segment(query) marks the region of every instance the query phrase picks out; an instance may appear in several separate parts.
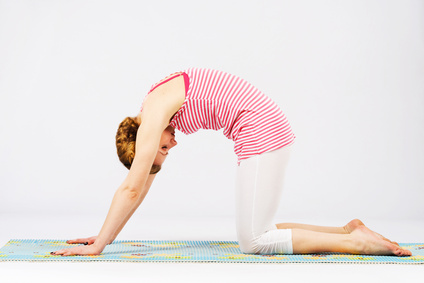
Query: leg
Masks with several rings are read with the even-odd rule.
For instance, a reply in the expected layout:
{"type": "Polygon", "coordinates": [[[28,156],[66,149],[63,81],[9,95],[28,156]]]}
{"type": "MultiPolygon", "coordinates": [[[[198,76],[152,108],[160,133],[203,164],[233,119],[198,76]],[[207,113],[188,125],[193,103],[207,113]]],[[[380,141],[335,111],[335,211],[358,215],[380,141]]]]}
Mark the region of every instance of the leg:
{"type": "MultiPolygon", "coordinates": [[[[280,223],[276,225],[278,229],[292,229],[296,228],[299,229],[326,233],[345,234],[349,234],[351,233],[360,226],[366,226],[362,221],[358,219],[354,219],[344,226],[343,227],[339,227],[319,226],[306,224],[292,223],[280,223]]],[[[398,246],[400,245],[396,242],[391,241],[380,234],[376,232],[372,232],[376,235],[382,239],[398,246]]]]}
{"type": "Polygon", "coordinates": [[[276,225],[272,224],[272,221],[277,209],[281,195],[282,185],[284,177],[284,172],[288,161],[290,150],[290,146],[278,150],[254,156],[242,161],[237,169],[236,204],[236,218],[237,234],[241,250],[245,253],[255,253],[268,254],[285,253],[292,254],[291,229],[277,229],[276,225]]]}
{"type": "Polygon", "coordinates": [[[294,229],[294,228],[312,231],[319,232],[329,233],[342,234],[349,234],[345,227],[337,227],[319,226],[306,224],[292,223],[280,223],[275,225],[278,227],[276,228],[281,229],[294,229]]]}
{"type": "MultiPolygon", "coordinates": [[[[384,240],[364,225],[359,223],[351,227],[354,230],[348,230],[346,234],[318,232],[296,228],[288,229],[279,229],[271,223],[277,209],[280,198],[285,168],[289,157],[289,147],[275,151],[255,156],[241,162],[237,172],[236,201],[236,216],[237,234],[241,251],[245,253],[276,254],[329,252],[342,252],[354,254],[363,254],[396,255],[400,256],[411,255],[411,252],[384,240]]],[[[312,225],[308,228],[316,229],[333,230],[330,228],[324,228],[312,225]]]]}

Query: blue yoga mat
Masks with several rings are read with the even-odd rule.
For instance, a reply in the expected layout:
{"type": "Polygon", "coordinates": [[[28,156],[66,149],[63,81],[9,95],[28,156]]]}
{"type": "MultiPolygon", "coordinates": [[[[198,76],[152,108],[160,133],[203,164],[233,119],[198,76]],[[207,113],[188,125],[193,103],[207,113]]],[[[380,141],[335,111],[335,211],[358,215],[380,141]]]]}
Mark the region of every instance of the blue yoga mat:
{"type": "Polygon", "coordinates": [[[75,246],[76,245],[67,244],[65,240],[31,239],[13,239],[0,249],[0,261],[30,261],[35,262],[39,261],[90,262],[192,262],[215,263],[349,263],[372,264],[424,264],[424,243],[401,243],[400,246],[411,251],[413,255],[409,257],[363,255],[355,255],[335,253],[286,255],[282,254],[270,255],[243,254],[239,248],[238,242],[231,241],[115,241],[106,247],[99,256],[52,256],[50,252],[75,246]]]}

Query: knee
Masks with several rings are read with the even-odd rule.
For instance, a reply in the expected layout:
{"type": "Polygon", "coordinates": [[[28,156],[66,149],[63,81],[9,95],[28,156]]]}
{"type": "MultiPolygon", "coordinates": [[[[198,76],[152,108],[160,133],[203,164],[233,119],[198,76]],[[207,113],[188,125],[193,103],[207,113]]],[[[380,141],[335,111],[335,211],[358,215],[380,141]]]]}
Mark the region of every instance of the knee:
{"type": "Polygon", "coordinates": [[[239,235],[239,246],[241,251],[246,254],[293,254],[292,237],[291,229],[277,229],[268,231],[260,235],[255,237],[246,235],[239,235]]]}
{"type": "Polygon", "coordinates": [[[257,242],[258,241],[251,237],[245,237],[241,236],[243,237],[239,237],[239,247],[242,253],[247,254],[256,254],[258,251],[257,242]]]}

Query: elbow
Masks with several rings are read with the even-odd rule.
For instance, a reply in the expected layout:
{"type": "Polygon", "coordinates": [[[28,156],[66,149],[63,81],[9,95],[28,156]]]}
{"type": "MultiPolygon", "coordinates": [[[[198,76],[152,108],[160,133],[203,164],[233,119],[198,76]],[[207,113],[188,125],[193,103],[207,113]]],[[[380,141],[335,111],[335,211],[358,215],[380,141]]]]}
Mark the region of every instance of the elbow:
{"type": "Polygon", "coordinates": [[[137,200],[139,199],[141,195],[141,191],[139,189],[127,187],[125,188],[123,188],[119,191],[124,194],[127,199],[133,200],[137,200]]]}
{"type": "Polygon", "coordinates": [[[137,191],[131,190],[127,192],[127,195],[130,200],[138,200],[140,198],[141,194],[139,191],[137,191]]]}

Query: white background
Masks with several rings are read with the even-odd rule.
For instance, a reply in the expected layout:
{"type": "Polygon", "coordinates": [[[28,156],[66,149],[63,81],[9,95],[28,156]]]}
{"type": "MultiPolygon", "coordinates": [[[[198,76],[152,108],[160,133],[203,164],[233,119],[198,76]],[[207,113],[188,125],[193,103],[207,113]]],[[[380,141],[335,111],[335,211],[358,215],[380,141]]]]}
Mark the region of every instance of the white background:
{"type": "MultiPolygon", "coordinates": [[[[130,1],[0,0],[0,247],[12,238],[34,238],[65,239],[96,235],[100,229],[115,191],[128,172],[119,162],[115,150],[115,135],[118,124],[125,116],[137,114],[144,96],[152,84],[172,73],[190,67],[216,68],[243,77],[263,91],[280,105],[290,121],[297,136],[276,221],[295,221],[325,225],[342,225],[356,216],[384,235],[399,242],[423,242],[424,126],[424,2],[419,0],[289,1],[270,1],[226,0],[130,1]]],[[[202,131],[192,135],[177,134],[178,146],[174,148],[144,202],[117,239],[214,240],[236,240],[234,222],[234,190],[236,161],[231,142],[218,132],[202,131]]],[[[254,282],[275,280],[291,282],[309,282],[324,279],[328,282],[370,282],[376,279],[387,282],[415,280],[424,276],[422,266],[378,265],[303,265],[207,264],[55,263],[1,262],[0,267],[0,282],[86,282],[91,281],[116,282],[254,282]]]]}
{"type": "MultiPolygon", "coordinates": [[[[150,86],[171,73],[195,66],[220,69],[244,78],[264,92],[279,104],[288,118],[297,137],[287,175],[282,201],[277,217],[281,222],[301,218],[310,223],[325,223],[336,219],[367,218],[423,221],[424,147],[424,5],[422,1],[198,1],[4,1],[0,3],[0,213],[95,214],[106,216],[114,192],[126,176],[127,170],[118,161],[115,146],[115,135],[118,124],[124,117],[136,115],[150,86]]],[[[189,136],[177,132],[178,146],[174,148],[137,214],[148,216],[234,216],[234,190],[236,163],[232,142],[219,132],[201,131],[189,136]]],[[[92,229],[96,234],[102,222],[92,229]]]]}

